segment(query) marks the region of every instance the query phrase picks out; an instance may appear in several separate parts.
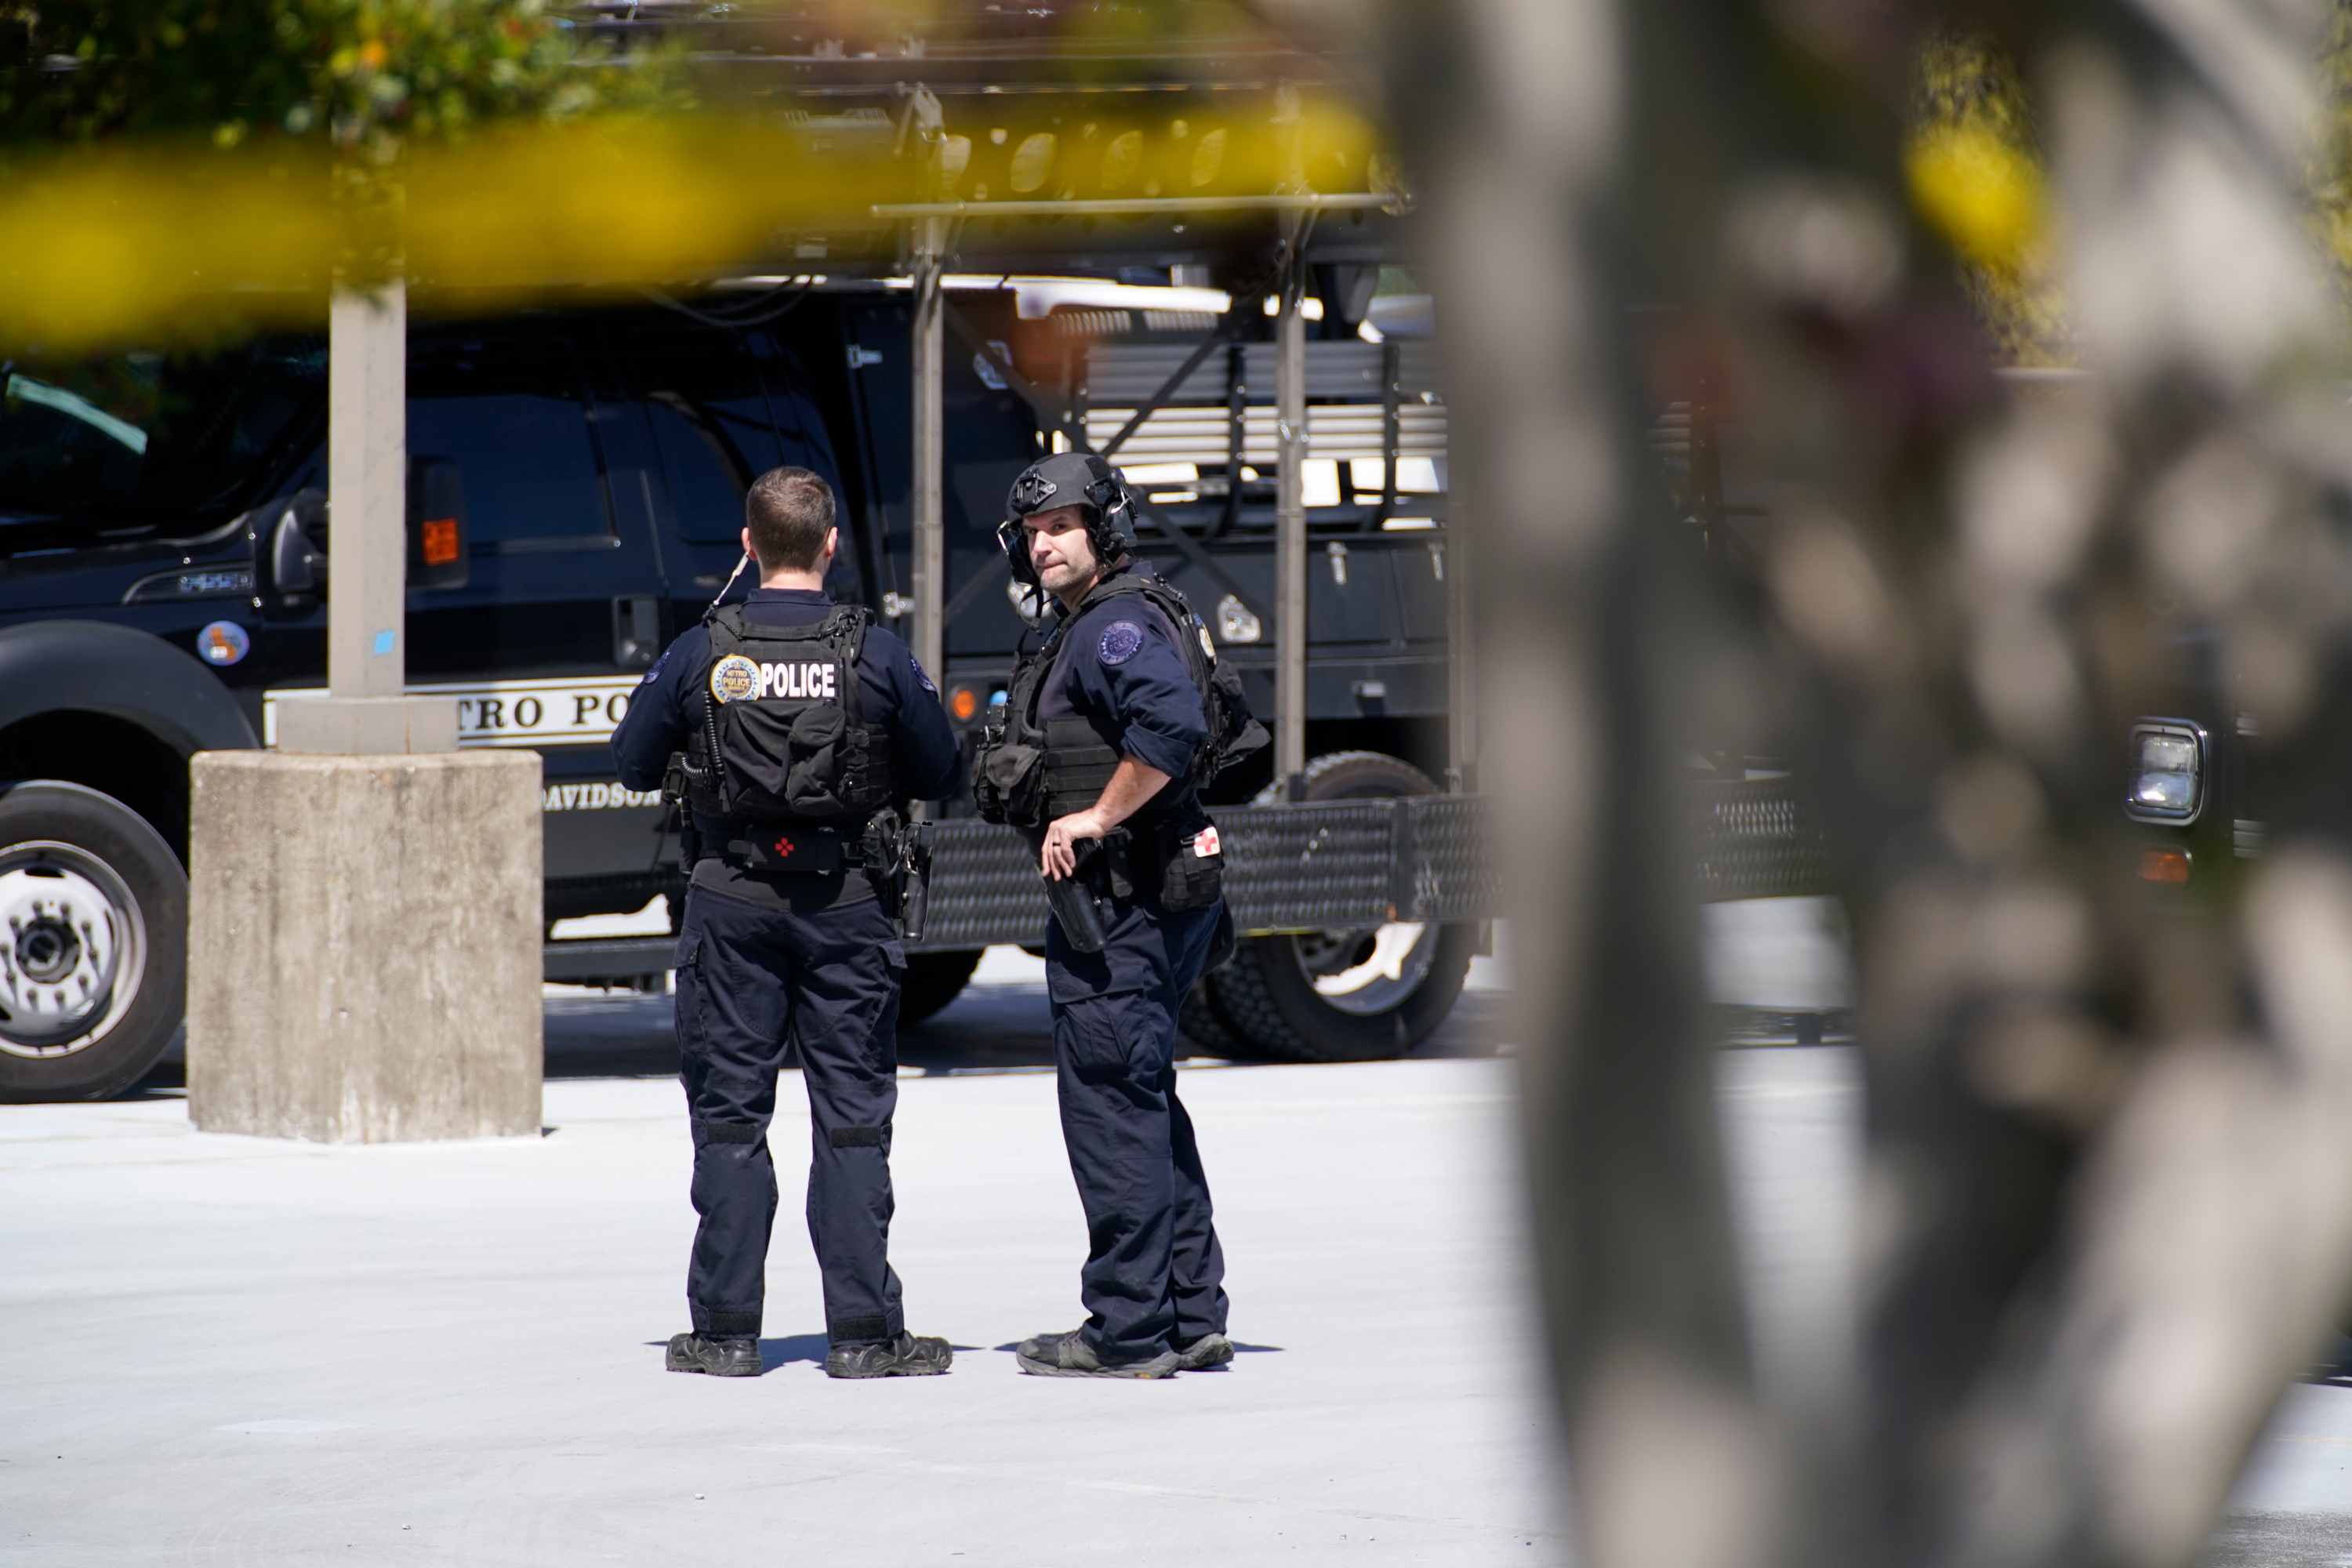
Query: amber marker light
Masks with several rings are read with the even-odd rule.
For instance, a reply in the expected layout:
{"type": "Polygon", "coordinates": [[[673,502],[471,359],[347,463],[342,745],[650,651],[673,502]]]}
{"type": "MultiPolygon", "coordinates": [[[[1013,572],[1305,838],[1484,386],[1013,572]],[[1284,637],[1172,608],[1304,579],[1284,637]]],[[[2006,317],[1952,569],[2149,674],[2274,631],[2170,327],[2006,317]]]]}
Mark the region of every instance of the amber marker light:
{"type": "Polygon", "coordinates": [[[2141,855],[2139,874],[2142,880],[2161,885],[2182,886],[2189,881],[2192,859],[2189,851],[2178,848],[2145,849],[2141,855]]]}
{"type": "Polygon", "coordinates": [[[970,721],[978,710],[978,699],[974,691],[970,687],[957,687],[952,693],[950,705],[954,718],[960,721],[970,721]]]}

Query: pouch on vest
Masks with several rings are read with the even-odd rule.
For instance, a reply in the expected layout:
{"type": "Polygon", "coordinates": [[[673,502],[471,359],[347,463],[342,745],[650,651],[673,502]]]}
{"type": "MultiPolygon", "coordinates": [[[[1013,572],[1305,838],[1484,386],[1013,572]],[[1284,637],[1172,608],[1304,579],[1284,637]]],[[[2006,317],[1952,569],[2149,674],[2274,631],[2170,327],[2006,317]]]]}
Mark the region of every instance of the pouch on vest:
{"type": "Polygon", "coordinates": [[[1181,913],[1208,906],[1222,897],[1222,873],[1225,861],[1213,823],[1193,833],[1182,832],[1171,821],[1161,827],[1159,845],[1161,870],[1159,892],[1160,904],[1169,913],[1181,913]]]}
{"type": "Polygon", "coordinates": [[[721,760],[732,816],[755,819],[763,816],[828,817],[873,805],[858,799],[864,793],[864,748],[850,744],[850,727],[841,708],[830,705],[809,707],[792,714],[749,703],[730,705],[720,722],[721,760]]]}
{"type": "Polygon", "coordinates": [[[972,790],[976,807],[984,821],[1034,826],[1042,813],[1045,776],[1043,750],[1016,742],[1003,742],[982,750],[973,773],[972,790]]]}

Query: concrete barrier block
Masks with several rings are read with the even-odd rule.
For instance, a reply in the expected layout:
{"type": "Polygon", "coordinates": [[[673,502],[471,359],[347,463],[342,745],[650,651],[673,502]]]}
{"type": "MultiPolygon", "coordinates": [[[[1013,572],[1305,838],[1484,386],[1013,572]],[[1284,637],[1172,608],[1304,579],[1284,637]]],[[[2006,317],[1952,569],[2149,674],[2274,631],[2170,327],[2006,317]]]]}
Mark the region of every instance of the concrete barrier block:
{"type": "Polygon", "coordinates": [[[191,1119],[200,1130],[334,1142],[381,1142],[535,1133],[541,1123],[542,885],[540,758],[531,752],[480,752],[396,756],[343,756],[249,752],[202,752],[193,759],[187,1071],[191,1119]]]}

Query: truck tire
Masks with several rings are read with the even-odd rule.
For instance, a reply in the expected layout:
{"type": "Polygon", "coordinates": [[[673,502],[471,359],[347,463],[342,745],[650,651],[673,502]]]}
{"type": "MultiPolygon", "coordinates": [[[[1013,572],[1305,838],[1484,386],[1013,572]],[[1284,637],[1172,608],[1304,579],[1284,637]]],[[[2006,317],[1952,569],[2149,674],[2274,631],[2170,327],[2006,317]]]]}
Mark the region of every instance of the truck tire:
{"type": "Polygon", "coordinates": [[[1223,1059],[1251,1061],[1263,1059],[1263,1053],[1222,1016],[1211,989],[1211,978],[1205,974],[1196,981],[1181,1007],[1178,1026],[1181,1033],[1211,1055],[1223,1059]]]}
{"type": "Polygon", "coordinates": [[[982,956],[982,950],[908,952],[898,1019],[902,1026],[921,1022],[950,1005],[966,986],[982,956]]]}
{"type": "MultiPolygon", "coordinates": [[[[1397,1058],[1414,1048],[1444,1020],[1459,995],[1477,938],[1475,925],[1423,925],[1397,922],[1370,929],[1244,938],[1232,963],[1207,979],[1214,1012],[1264,1059],[1300,1062],[1337,1062],[1397,1058]]],[[[1318,757],[1306,769],[1306,800],[1315,802],[1437,794],[1427,775],[1399,759],[1370,752],[1339,752],[1318,757]]],[[[1259,802],[1272,804],[1271,788],[1259,802]]]]}
{"type": "Polygon", "coordinates": [[[119,1093],[144,1077],[170,1045],[184,1010],[188,886],[184,871],[168,845],[149,824],[109,795],[74,784],[35,782],[7,786],[0,795],[0,1103],[102,1100],[119,1093]]]}

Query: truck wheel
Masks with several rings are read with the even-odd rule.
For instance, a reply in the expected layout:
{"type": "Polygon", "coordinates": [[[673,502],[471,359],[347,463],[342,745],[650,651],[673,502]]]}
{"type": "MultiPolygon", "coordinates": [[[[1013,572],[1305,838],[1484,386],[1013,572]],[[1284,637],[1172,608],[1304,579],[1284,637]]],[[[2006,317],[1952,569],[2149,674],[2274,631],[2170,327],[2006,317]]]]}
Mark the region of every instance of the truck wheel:
{"type": "Polygon", "coordinates": [[[1180,1009],[1178,1027],[1181,1033],[1210,1054],[1224,1060],[1261,1060],[1264,1055],[1252,1041],[1241,1035],[1222,1016],[1211,990],[1211,977],[1204,975],[1197,980],[1180,1009]]]}
{"type": "MultiPolygon", "coordinates": [[[[1391,922],[1373,927],[1244,939],[1232,963],[1208,979],[1216,1012],[1264,1058],[1303,1062],[1391,1059],[1412,1050],[1442,1023],[1458,998],[1475,944],[1475,926],[1391,922]]],[[[1340,752],[1316,758],[1306,771],[1306,798],[1312,802],[1438,794],[1428,776],[1399,759],[1370,752],[1340,752]]],[[[1272,788],[1259,801],[1273,803],[1272,788]]]]}
{"type": "Polygon", "coordinates": [[[168,845],[146,822],[110,797],[78,784],[45,782],[16,784],[0,795],[0,1103],[104,1100],[139,1081],[163,1055],[181,1023],[184,1008],[187,894],[186,875],[168,845]]]}
{"type": "Polygon", "coordinates": [[[950,1005],[966,986],[982,954],[980,950],[908,952],[898,1019],[902,1026],[921,1022],[950,1005]]]}

